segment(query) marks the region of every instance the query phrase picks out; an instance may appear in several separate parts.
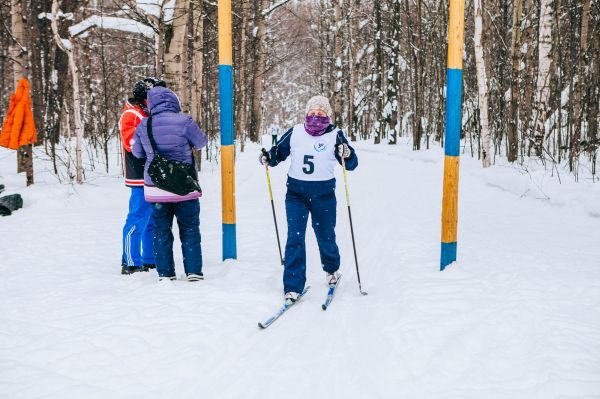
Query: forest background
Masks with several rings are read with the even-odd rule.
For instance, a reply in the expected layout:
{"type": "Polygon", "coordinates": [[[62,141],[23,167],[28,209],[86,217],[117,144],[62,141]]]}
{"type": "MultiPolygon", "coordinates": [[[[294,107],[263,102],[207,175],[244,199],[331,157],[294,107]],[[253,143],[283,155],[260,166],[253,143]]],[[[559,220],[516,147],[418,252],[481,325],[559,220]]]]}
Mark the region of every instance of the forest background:
{"type": "MultiPolygon", "coordinates": [[[[184,112],[190,112],[210,137],[210,144],[197,158],[219,161],[219,119],[217,2],[201,0],[0,0],[0,118],[4,117],[18,78],[30,79],[33,113],[38,133],[36,152],[29,145],[19,149],[18,169],[28,172],[28,183],[33,183],[33,160],[40,156],[51,160],[54,174],[62,180],[84,182],[86,171],[101,168],[113,174],[110,152],[120,152],[118,122],[123,105],[134,83],[147,75],[162,78],[179,95],[184,112]]],[[[242,152],[247,141],[257,142],[276,118],[286,129],[301,119],[307,98],[322,93],[331,99],[335,121],[352,139],[371,140],[376,144],[397,144],[402,137],[417,151],[444,144],[448,0],[233,0],[234,105],[236,146],[242,152]]],[[[586,0],[466,0],[465,20],[463,116],[461,152],[480,159],[486,168],[500,156],[519,166],[534,158],[551,170],[570,172],[574,177],[595,180],[597,164],[600,80],[600,1],[586,0]]]]}

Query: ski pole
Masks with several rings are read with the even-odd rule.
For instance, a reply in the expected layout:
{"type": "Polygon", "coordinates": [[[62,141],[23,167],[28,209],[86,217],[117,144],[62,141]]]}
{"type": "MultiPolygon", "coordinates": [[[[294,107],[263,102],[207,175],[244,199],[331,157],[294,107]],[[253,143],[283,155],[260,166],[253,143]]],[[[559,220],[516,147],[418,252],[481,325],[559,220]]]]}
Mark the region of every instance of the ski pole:
{"type": "Polygon", "coordinates": [[[347,178],[346,168],[345,164],[345,160],[342,153],[341,159],[342,159],[343,174],[345,187],[347,205],[348,207],[349,220],[350,224],[353,247],[355,261],[359,290],[362,295],[367,295],[368,293],[363,291],[362,289],[359,270],[357,255],[353,227],[351,212],[351,208],[350,204],[349,193],[347,178]]]}
{"type": "Polygon", "coordinates": [[[279,252],[281,265],[283,266],[284,262],[282,254],[281,245],[279,235],[277,222],[272,191],[271,181],[270,176],[268,164],[265,164],[266,175],[267,179],[270,198],[271,204],[276,233],[279,252]]]}

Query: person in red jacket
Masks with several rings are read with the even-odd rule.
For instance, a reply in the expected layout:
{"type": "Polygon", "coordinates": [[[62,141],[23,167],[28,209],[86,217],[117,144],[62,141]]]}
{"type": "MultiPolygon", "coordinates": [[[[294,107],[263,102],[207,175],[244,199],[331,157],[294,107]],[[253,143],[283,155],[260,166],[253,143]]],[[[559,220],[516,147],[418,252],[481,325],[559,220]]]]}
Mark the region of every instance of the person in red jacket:
{"type": "Polygon", "coordinates": [[[144,183],[144,169],[145,159],[139,159],[132,155],[132,142],[135,130],[142,120],[149,115],[147,108],[147,91],[156,86],[166,87],[165,82],[154,78],[146,78],[143,80],[136,82],[133,88],[133,96],[126,101],[123,110],[119,123],[122,142],[122,150],[125,180],[125,185],[131,188],[128,213],[123,230],[123,249],[121,265],[121,274],[130,274],[155,268],[153,245],[153,227],[151,219],[152,211],[152,205],[145,201],[143,189],[144,183]]]}

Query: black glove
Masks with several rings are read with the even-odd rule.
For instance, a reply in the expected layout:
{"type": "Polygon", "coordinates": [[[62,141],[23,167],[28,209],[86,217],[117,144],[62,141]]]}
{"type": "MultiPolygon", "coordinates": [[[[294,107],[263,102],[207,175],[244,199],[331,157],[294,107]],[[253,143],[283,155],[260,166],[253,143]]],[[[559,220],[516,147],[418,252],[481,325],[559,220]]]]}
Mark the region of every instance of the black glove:
{"type": "Polygon", "coordinates": [[[261,153],[259,159],[259,163],[260,161],[261,165],[266,165],[270,162],[271,158],[269,153],[266,149],[262,148],[261,153]]]}

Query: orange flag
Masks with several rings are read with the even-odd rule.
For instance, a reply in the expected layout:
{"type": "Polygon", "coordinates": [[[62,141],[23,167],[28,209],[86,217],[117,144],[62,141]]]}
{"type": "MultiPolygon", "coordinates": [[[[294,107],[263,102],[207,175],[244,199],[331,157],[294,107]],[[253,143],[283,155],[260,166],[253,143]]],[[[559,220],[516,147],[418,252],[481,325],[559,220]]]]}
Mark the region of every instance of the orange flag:
{"type": "Polygon", "coordinates": [[[31,107],[30,86],[27,79],[21,79],[18,83],[17,90],[11,97],[8,111],[2,127],[0,135],[0,146],[16,150],[23,145],[33,144],[37,142],[37,137],[33,115],[31,107]]]}

